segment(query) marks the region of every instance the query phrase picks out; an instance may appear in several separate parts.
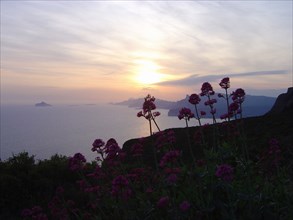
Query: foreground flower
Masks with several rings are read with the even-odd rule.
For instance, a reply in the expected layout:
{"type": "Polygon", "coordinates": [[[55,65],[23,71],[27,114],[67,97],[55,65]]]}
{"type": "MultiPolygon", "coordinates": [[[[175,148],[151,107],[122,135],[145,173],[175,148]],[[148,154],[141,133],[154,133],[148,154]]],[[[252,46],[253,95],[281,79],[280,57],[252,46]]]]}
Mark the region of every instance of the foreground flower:
{"type": "Polygon", "coordinates": [[[228,90],[226,89],[230,88],[230,81],[229,77],[224,77],[226,78],[223,78],[219,84],[221,87],[222,88],[228,90]]]}
{"type": "Polygon", "coordinates": [[[223,165],[219,165],[217,168],[215,175],[225,181],[229,182],[233,180],[233,174],[234,170],[231,166],[226,164],[221,164],[223,165]]]}
{"type": "Polygon", "coordinates": [[[104,150],[105,142],[101,139],[97,139],[93,142],[92,146],[93,146],[91,150],[94,152],[96,152],[101,156],[96,159],[100,160],[104,160],[104,158],[105,148],[104,150]]]}
{"type": "Polygon", "coordinates": [[[200,97],[196,94],[192,94],[189,98],[189,102],[195,106],[196,118],[198,121],[199,122],[199,126],[201,126],[200,116],[199,115],[197,107],[197,103],[198,105],[201,100],[200,97]]]}
{"type": "Polygon", "coordinates": [[[237,102],[233,102],[229,105],[229,109],[228,116],[229,118],[233,116],[234,114],[236,120],[238,112],[240,106],[239,105],[237,102]]]}
{"type": "Polygon", "coordinates": [[[210,112],[212,115],[213,119],[213,123],[216,123],[216,119],[215,116],[216,110],[214,108],[213,104],[214,104],[218,101],[215,99],[211,99],[211,95],[212,97],[215,93],[210,83],[206,82],[202,84],[202,86],[200,96],[205,96],[209,99],[205,102],[205,105],[208,105],[210,108],[210,112]]]}
{"type": "Polygon", "coordinates": [[[179,157],[180,156],[180,152],[177,150],[172,150],[174,151],[170,151],[165,154],[162,158],[160,162],[160,167],[165,167],[168,163],[172,163],[176,161],[179,157]]]}
{"type": "Polygon", "coordinates": [[[112,188],[111,192],[112,196],[122,198],[123,200],[127,200],[131,196],[132,192],[129,186],[129,182],[127,178],[121,175],[118,175],[112,182],[112,188]]]}
{"type": "Polygon", "coordinates": [[[246,95],[244,90],[241,88],[236,89],[232,94],[231,94],[233,102],[237,103],[238,105],[239,103],[239,108],[240,118],[242,118],[242,103],[243,103],[245,99],[245,95],[246,95]]]}
{"type": "Polygon", "coordinates": [[[221,116],[221,119],[226,119],[227,117],[229,122],[230,121],[229,112],[229,103],[228,88],[230,88],[230,81],[229,77],[225,77],[227,78],[223,78],[219,84],[221,87],[221,88],[225,89],[225,96],[221,94],[218,94],[219,99],[220,98],[224,98],[226,101],[227,109],[227,113],[221,116]]]}
{"type": "Polygon", "coordinates": [[[156,105],[154,104],[155,98],[155,97],[149,94],[143,99],[145,100],[143,104],[143,110],[138,112],[137,115],[137,117],[143,117],[149,121],[150,131],[150,135],[152,135],[152,126],[151,122],[153,121],[155,124],[158,130],[160,131],[160,127],[159,129],[157,122],[156,124],[155,118],[159,116],[160,114],[160,112],[151,112],[156,109],[156,105]]]}
{"type": "Polygon", "coordinates": [[[86,161],[85,157],[80,153],[76,153],[74,156],[69,158],[69,169],[72,171],[77,171],[82,169],[86,161]]]}
{"type": "Polygon", "coordinates": [[[235,102],[239,103],[239,104],[244,102],[245,96],[246,95],[244,90],[241,88],[236,89],[233,93],[232,91],[232,100],[235,102]]]}
{"type": "Polygon", "coordinates": [[[184,119],[186,123],[186,127],[188,127],[188,121],[191,120],[189,119],[194,117],[194,115],[189,108],[184,108],[186,107],[182,108],[179,112],[178,116],[179,120],[184,119]]]}
{"type": "Polygon", "coordinates": [[[200,94],[202,96],[210,96],[215,94],[215,92],[214,92],[212,87],[210,83],[206,82],[202,84],[201,92],[202,91],[200,94]]]}
{"type": "Polygon", "coordinates": [[[190,94],[189,101],[190,103],[195,105],[199,104],[200,100],[201,101],[200,97],[196,94],[192,94],[191,96],[190,94]]]}
{"type": "Polygon", "coordinates": [[[170,200],[168,196],[164,196],[166,197],[161,197],[157,203],[157,207],[163,209],[161,208],[166,208],[169,204],[170,200]]]}
{"type": "Polygon", "coordinates": [[[189,202],[187,201],[183,201],[179,206],[180,210],[183,212],[185,212],[189,210],[191,206],[189,202]]]}
{"type": "Polygon", "coordinates": [[[47,215],[43,213],[43,209],[39,206],[35,206],[31,209],[23,209],[21,213],[22,217],[26,218],[25,219],[29,218],[39,220],[48,220],[48,219],[47,215]]]}

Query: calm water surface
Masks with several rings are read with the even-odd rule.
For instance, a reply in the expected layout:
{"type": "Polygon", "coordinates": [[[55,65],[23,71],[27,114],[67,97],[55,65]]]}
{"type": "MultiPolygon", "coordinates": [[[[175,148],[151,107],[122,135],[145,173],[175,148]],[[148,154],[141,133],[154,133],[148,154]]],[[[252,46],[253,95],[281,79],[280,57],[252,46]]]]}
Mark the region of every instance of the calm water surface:
{"type": "MultiPolygon", "coordinates": [[[[31,106],[1,106],[1,137],[0,141],[1,149],[1,159],[4,160],[11,156],[20,152],[26,151],[30,154],[36,155],[36,159],[41,159],[50,158],[54,153],[70,156],[77,152],[81,152],[90,160],[94,159],[95,155],[91,150],[91,145],[96,138],[100,138],[106,141],[110,138],[115,138],[121,147],[125,141],[134,138],[149,136],[149,131],[148,122],[142,118],[137,118],[136,115],[139,110],[122,106],[112,105],[90,105],[68,106],[37,107],[31,106]]],[[[167,117],[167,110],[159,110],[162,114],[157,118],[157,122],[162,130],[174,127],[185,127],[184,121],[180,121],[177,117],[167,117]]],[[[195,121],[190,122],[195,125],[195,121]]],[[[210,121],[208,118],[206,122],[210,121]]]]}

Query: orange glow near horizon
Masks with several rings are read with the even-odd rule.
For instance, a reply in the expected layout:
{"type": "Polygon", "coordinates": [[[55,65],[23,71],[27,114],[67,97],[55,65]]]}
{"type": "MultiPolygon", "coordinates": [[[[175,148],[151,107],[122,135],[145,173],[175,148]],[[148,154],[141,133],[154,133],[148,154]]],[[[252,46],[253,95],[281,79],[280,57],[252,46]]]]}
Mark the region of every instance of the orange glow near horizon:
{"type": "Polygon", "coordinates": [[[148,85],[160,82],[166,77],[165,75],[159,72],[160,68],[155,62],[148,60],[139,60],[134,63],[138,66],[137,67],[135,70],[135,78],[134,80],[138,83],[144,85],[148,85]]]}

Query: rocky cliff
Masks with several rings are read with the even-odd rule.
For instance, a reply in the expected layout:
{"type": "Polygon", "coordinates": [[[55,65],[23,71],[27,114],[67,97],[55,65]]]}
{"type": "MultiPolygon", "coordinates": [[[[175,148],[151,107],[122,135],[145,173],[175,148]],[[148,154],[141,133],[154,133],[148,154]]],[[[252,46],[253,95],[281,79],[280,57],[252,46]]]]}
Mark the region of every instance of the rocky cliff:
{"type": "Polygon", "coordinates": [[[276,102],[275,103],[271,109],[267,114],[268,115],[276,114],[280,114],[289,112],[293,112],[293,87],[289,87],[291,88],[288,88],[287,93],[280,94],[277,98],[276,102]]]}

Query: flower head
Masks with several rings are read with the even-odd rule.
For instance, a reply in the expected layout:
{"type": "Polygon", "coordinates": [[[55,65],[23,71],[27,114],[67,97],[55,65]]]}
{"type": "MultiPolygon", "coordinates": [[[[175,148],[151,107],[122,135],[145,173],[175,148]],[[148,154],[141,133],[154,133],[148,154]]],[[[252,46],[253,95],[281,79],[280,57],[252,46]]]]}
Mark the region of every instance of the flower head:
{"type": "Polygon", "coordinates": [[[168,196],[164,196],[166,197],[162,197],[158,200],[157,205],[158,208],[166,208],[169,204],[170,200],[168,196]]]}
{"type": "Polygon", "coordinates": [[[91,150],[94,152],[95,151],[99,152],[103,149],[102,148],[105,144],[105,142],[101,139],[97,139],[93,142],[92,146],[93,146],[91,150]]]}
{"type": "Polygon", "coordinates": [[[235,103],[236,102],[240,104],[244,102],[245,96],[246,95],[244,90],[241,88],[236,89],[233,93],[232,91],[231,97],[232,95],[232,99],[235,103]]]}
{"type": "Polygon", "coordinates": [[[153,116],[156,117],[160,116],[161,113],[159,112],[153,112],[153,116]]]}
{"type": "Polygon", "coordinates": [[[188,108],[183,107],[179,112],[178,117],[180,120],[184,118],[184,119],[189,120],[189,119],[194,117],[194,115],[190,109],[188,108]]]}
{"type": "Polygon", "coordinates": [[[206,96],[213,95],[216,93],[214,92],[212,87],[210,83],[206,82],[202,84],[201,92],[202,91],[200,94],[201,96],[205,96],[206,94],[206,96]]]}
{"type": "Polygon", "coordinates": [[[239,104],[236,102],[232,102],[229,106],[229,112],[234,113],[235,111],[236,113],[239,108],[239,104]]]}
{"type": "Polygon", "coordinates": [[[221,87],[221,88],[226,89],[228,89],[230,86],[230,81],[229,77],[225,77],[227,78],[223,78],[219,84],[221,87]]]}
{"type": "Polygon", "coordinates": [[[196,94],[192,94],[191,96],[190,94],[189,101],[190,103],[196,105],[197,103],[198,105],[201,100],[200,97],[196,94]]]}
{"type": "Polygon", "coordinates": [[[113,179],[112,184],[112,188],[111,192],[112,196],[120,197],[125,200],[126,200],[131,196],[132,192],[129,186],[129,182],[127,178],[121,175],[118,176],[113,179]]]}
{"type": "Polygon", "coordinates": [[[69,158],[69,169],[73,171],[81,170],[83,168],[84,164],[86,161],[85,157],[80,153],[76,153],[74,156],[69,158]]]}
{"type": "Polygon", "coordinates": [[[165,154],[162,158],[160,162],[160,167],[164,167],[165,166],[169,163],[175,162],[180,155],[180,152],[177,150],[172,150],[174,151],[170,151],[165,154]]]}
{"type": "Polygon", "coordinates": [[[223,180],[228,182],[232,181],[233,177],[233,172],[234,170],[230,165],[224,164],[220,165],[217,168],[215,175],[223,180]]]}
{"type": "Polygon", "coordinates": [[[180,210],[183,212],[185,212],[189,210],[191,206],[189,202],[185,200],[185,201],[182,202],[179,206],[180,210]]]}

